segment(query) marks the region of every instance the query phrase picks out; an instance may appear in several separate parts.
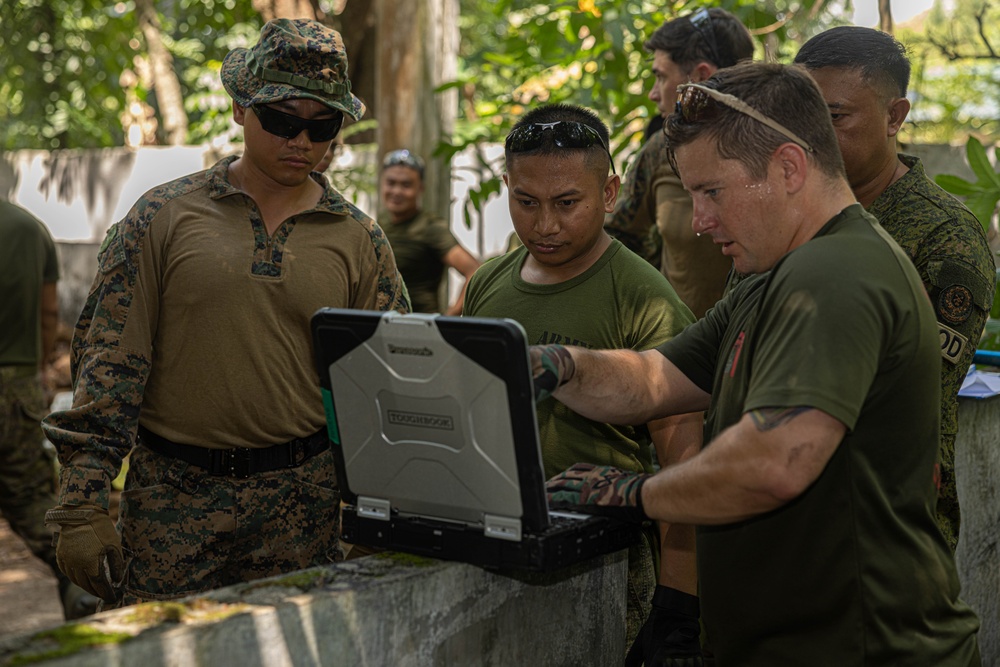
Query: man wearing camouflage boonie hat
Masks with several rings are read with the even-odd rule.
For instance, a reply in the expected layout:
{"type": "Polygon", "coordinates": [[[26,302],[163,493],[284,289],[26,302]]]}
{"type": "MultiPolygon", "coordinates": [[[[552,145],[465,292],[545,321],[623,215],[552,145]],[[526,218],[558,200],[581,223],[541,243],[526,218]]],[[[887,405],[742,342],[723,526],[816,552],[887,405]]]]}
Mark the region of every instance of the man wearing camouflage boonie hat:
{"type": "Polygon", "coordinates": [[[175,597],[328,562],[338,559],[338,500],[318,381],[311,356],[310,316],[324,306],[408,312],[410,302],[381,228],[334,190],[325,177],[313,171],[341,127],[344,114],[358,120],[365,107],[351,92],[341,35],[315,21],[278,19],[265,25],[253,49],[235,49],[225,58],[221,78],[233,101],[234,120],[244,128],[244,152],[203,171],[162,185],[146,193],[108,234],[99,253],[98,273],[72,342],[73,408],[46,417],[44,428],[62,463],[59,504],[46,518],[59,527],[58,565],[73,581],[104,599],[106,608],[175,597]],[[111,483],[131,449],[130,464],[116,528],[108,514],[111,483]]]}

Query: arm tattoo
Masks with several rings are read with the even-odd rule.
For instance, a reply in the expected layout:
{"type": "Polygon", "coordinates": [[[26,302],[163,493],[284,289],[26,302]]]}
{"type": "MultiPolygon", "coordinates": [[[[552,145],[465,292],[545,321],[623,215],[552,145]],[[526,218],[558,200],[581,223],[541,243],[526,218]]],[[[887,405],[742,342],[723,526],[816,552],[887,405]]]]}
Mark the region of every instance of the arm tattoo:
{"type": "Polygon", "coordinates": [[[812,409],[811,407],[801,406],[786,408],[767,408],[757,409],[750,411],[750,415],[758,431],[764,432],[772,430],[789,422],[799,415],[812,409]]]}

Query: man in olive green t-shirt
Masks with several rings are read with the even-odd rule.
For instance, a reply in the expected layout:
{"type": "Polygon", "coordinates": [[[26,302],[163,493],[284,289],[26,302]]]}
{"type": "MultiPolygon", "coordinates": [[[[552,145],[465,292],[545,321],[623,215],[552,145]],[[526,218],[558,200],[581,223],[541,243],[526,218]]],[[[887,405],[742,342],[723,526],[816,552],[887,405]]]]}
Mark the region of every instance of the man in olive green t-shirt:
{"type": "Polygon", "coordinates": [[[97,599],[71,583],[57,566],[51,531],[43,525],[45,512],[56,502],[54,461],[44,448],[40,421],[48,411],[41,379],[54,348],[58,318],[56,285],[59,278],[59,268],[55,244],[46,226],[26,210],[9,202],[0,201],[0,266],[4,267],[0,275],[0,386],[0,512],[36,556],[48,564],[57,578],[65,617],[68,621],[96,611],[97,599]]]}
{"type": "Polygon", "coordinates": [[[420,208],[421,198],[424,188],[424,161],[407,149],[389,152],[384,159],[380,179],[380,194],[383,213],[379,216],[384,232],[392,247],[398,268],[406,284],[411,301],[413,312],[444,313],[450,315],[462,314],[465,289],[464,283],[455,302],[444,307],[448,268],[454,268],[468,280],[479,266],[479,262],[462,246],[451,231],[447,221],[420,208]]]}
{"type": "MultiPolygon", "coordinates": [[[[469,281],[465,315],[513,318],[523,325],[530,343],[565,342],[595,348],[649,349],[673,337],[694,318],[659,271],[603,232],[603,215],[613,208],[620,182],[617,175],[609,174],[606,127],[595,114],[578,106],[553,105],[539,107],[525,114],[514,126],[506,142],[507,183],[512,221],[523,246],[486,263],[469,281]]],[[[612,465],[635,471],[652,472],[651,440],[664,466],[679,458],[685,445],[695,450],[700,442],[700,423],[695,417],[633,425],[587,420],[551,399],[539,401],[537,411],[544,469],[549,477],[580,461],[612,465]]],[[[645,620],[656,588],[656,575],[651,548],[655,533],[648,545],[631,548],[629,556],[629,594],[627,600],[627,640],[633,642],[645,620]]],[[[661,568],[664,583],[695,593],[689,536],[686,552],[664,547],[661,568]]],[[[688,526],[674,526],[666,534],[671,545],[683,542],[688,526]]],[[[695,618],[694,647],[697,651],[697,622],[695,618]]]]}
{"type": "Polygon", "coordinates": [[[935,522],[940,352],[933,312],[915,268],[900,247],[856,201],[849,184],[825,100],[813,79],[799,67],[746,63],[719,72],[703,84],[682,85],[677,110],[665,123],[673,159],[694,203],[694,230],[711,236],[742,274],[756,274],[736,286],[707,316],[653,351],[596,351],[578,347],[536,346],[530,350],[538,384],[572,409],[593,419],[618,419],[631,424],[695,409],[708,409],[704,447],[698,454],[653,476],[606,467],[579,465],[547,483],[552,505],[597,506],[634,516],[698,524],[698,570],[702,618],[718,667],[792,665],[924,665],[967,667],[980,665],[977,616],[959,597],[959,581],[951,553],[935,522]]]}

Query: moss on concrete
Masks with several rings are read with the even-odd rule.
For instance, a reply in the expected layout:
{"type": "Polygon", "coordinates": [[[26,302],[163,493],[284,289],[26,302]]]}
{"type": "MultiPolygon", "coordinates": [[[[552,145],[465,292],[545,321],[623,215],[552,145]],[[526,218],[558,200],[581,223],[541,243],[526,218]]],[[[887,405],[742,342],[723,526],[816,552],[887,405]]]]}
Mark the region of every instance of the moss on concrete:
{"type": "Polygon", "coordinates": [[[391,560],[402,565],[407,565],[415,567],[426,567],[434,565],[438,562],[434,559],[402,552],[381,552],[373,555],[377,558],[391,560]]]}
{"type": "Polygon", "coordinates": [[[6,664],[9,667],[16,667],[33,664],[75,654],[83,649],[94,646],[117,644],[132,638],[132,634],[121,632],[106,633],[86,624],[71,624],[35,634],[32,638],[34,642],[41,643],[44,648],[36,649],[13,656],[6,664]],[[55,643],[51,648],[46,647],[50,643],[55,643]]]}
{"type": "Polygon", "coordinates": [[[245,611],[249,605],[241,604],[221,604],[202,598],[196,598],[188,602],[159,602],[143,603],[132,608],[132,613],[124,616],[122,620],[128,623],[146,626],[164,623],[178,623],[186,621],[199,621],[212,622],[221,620],[245,611]]]}
{"type": "Polygon", "coordinates": [[[150,625],[166,622],[181,622],[189,611],[187,604],[176,602],[152,602],[138,605],[134,607],[132,613],[123,617],[124,621],[131,624],[150,625]]]}
{"type": "Polygon", "coordinates": [[[325,583],[328,573],[320,570],[314,570],[310,571],[303,571],[291,573],[291,574],[249,585],[245,590],[251,590],[270,587],[292,587],[297,588],[303,591],[308,591],[316,587],[325,583]]]}

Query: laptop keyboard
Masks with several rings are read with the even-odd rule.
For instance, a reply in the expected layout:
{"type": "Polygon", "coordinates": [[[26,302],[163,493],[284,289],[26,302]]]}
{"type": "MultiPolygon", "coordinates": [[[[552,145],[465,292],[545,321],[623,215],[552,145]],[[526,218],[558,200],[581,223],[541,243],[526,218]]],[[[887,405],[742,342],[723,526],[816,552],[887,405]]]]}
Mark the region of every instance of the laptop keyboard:
{"type": "Polygon", "coordinates": [[[549,510],[550,530],[579,526],[581,523],[593,518],[592,516],[580,513],[573,513],[549,510]]]}

